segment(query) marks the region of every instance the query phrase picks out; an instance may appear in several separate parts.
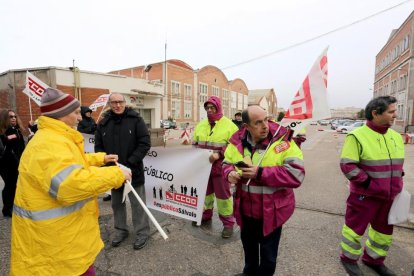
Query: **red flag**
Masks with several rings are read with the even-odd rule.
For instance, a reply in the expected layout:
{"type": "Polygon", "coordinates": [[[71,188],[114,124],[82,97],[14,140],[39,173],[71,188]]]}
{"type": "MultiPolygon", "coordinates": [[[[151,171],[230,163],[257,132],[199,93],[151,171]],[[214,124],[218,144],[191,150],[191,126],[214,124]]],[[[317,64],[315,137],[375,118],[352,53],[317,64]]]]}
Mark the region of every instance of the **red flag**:
{"type": "Polygon", "coordinates": [[[328,72],[327,65],[328,67],[327,52],[328,48],[327,47],[315,62],[296,94],[281,123],[286,126],[298,132],[311,121],[323,119],[331,117],[327,99],[327,78],[328,72]]]}

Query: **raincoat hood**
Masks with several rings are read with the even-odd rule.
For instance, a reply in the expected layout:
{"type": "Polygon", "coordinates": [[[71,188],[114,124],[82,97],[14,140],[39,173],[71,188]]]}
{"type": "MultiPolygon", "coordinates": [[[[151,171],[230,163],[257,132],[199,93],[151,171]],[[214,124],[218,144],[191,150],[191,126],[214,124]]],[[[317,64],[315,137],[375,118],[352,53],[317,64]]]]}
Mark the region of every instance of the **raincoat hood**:
{"type": "Polygon", "coordinates": [[[220,98],[219,98],[216,96],[212,96],[208,98],[208,99],[204,104],[204,109],[208,103],[209,103],[215,106],[216,108],[216,113],[211,115],[207,114],[208,120],[210,124],[215,122],[216,121],[220,120],[223,116],[222,104],[220,98]]]}

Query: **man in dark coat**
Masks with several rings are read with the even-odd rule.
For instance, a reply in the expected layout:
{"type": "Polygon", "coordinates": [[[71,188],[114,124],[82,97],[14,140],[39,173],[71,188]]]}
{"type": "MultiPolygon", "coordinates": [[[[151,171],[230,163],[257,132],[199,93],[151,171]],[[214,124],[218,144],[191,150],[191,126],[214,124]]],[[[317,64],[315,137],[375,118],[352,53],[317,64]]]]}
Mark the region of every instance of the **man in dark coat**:
{"type": "Polygon", "coordinates": [[[79,132],[87,134],[95,134],[95,133],[97,126],[96,122],[95,121],[92,117],[91,115],[92,111],[90,108],[85,106],[81,106],[81,113],[82,119],[79,123],[77,129],[79,132]]]}
{"type": "MultiPolygon", "coordinates": [[[[122,94],[114,93],[109,98],[108,102],[110,106],[111,110],[105,114],[104,118],[99,122],[95,136],[95,152],[105,152],[108,154],[117,154],[119,158],[119,162],[132,170],[132,185],[143,201],[145,202],[145,196],[143,160],[150,148],[150,136],[146,124],[139,114],[126,106],[125,98],[122,94]]],[[[112,241],[112,246],[116,248],[119,244],[128,237],[128,227],[126,221],[126,204],[122,202],[123,188],[111,190],[112,198],[112,207],[114,214],[114,219],[115,235],[112,241]]],[[[142,248],[146,245],[149,235],[149,219],[138,201],[132,193],[128,193],[131,204],[133,225],[136,238],[133,247],[137,250],[142,248]]]]}
{"type": "Polygon", "coordinates": [[[235,119],[232,120],[235,125],[240,129],[243,125],[242,117],[241,112],[238,112],[234,114],[235,118],[235,119]]]}

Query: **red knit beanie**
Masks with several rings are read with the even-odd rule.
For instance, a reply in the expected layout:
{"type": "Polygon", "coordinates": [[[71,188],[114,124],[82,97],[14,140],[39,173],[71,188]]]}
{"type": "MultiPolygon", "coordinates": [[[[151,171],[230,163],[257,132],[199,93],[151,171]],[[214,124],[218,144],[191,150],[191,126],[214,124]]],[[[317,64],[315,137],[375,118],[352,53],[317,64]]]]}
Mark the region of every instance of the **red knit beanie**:
{"type": "Polygon", "coordinates": [[[75,110],[80,107],[79,101],[71,95],[62,92],[56,89],[51,88],[47,88],[42,95],[40,109],[42,115],[56,119],[61,118],[69,114],[75,110]]]}

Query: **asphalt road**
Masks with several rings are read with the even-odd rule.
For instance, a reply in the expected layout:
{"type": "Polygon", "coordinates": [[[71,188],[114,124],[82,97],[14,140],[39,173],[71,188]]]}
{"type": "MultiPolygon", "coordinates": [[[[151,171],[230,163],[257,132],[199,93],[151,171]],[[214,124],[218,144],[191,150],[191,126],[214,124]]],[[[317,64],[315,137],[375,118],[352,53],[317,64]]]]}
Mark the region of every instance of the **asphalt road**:
{"type": "MultiPolygon", "coordinates": [[[[309,126],[307,133],[308,139],[303,146],[306,170],[306,177],[302,186],[296,190],[297,208],[293,216],[283,228],[276,275],[346,275],[338,260],[341,227],[344,221],[345,201],[348,194],[347,182],[339,168],[339,157],[344,135],[326,131],[318,131],[321,126],[309,126]]],[[[98,275],[233,275],[241,272],[243,267],[243,252],[238,229],[232,238],[224,240],[220,237],[221,225],[216,214],[211,227],[192,227],[191,222],[154,212],[153,213],[169,236],[165,242],[153,226],[150,242],[144,249],[138,251],[132,250],[133,237],[129,237],[120,247],[114,248],[110,247],[110,239],[113,232],[113,220],[110,202],[102,202],[100,197],[100,215],[101,234],[106,246],[97,259],[95,264],[98,275]]],[[[386,263],[399,275],[410,275],[414,267],[414,224],[407,223],[401,227],[395,227],[394,238],[386,263]]],[[[0,275],[9,275],[10,241],[10,219],[0,218],[0,275]]],[[[405,187],[414,195],[414,145],[406,145],[405,187]]],[[[180,141],[171,139],[167,142],[167,146],[178,146],[180,141]]],[[[361,265],[365,275],[376,275],[367,268],[361,265]]],[[[172,131],[170,137],[179,137],[180,131],[172,131]]]]}

